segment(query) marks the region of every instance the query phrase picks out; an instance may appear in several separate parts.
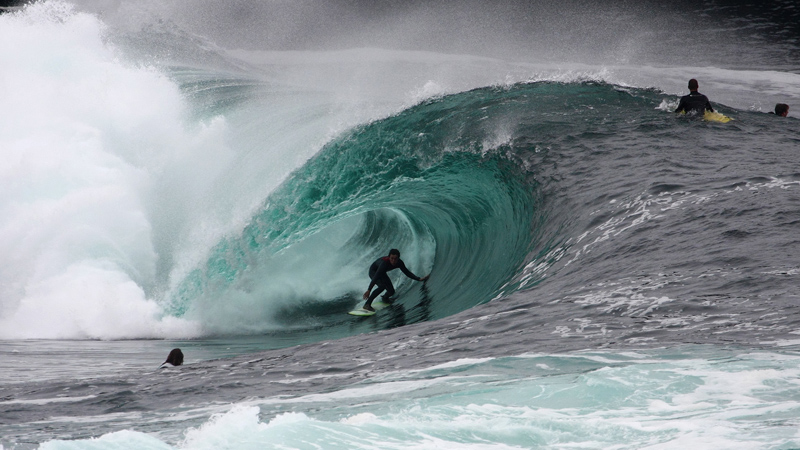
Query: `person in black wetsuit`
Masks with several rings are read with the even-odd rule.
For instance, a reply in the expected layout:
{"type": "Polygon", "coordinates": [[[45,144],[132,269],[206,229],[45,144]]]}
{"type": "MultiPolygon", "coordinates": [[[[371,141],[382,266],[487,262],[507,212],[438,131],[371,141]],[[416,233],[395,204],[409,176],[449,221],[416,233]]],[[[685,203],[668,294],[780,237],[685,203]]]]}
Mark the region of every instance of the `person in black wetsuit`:
{"type": "Polygon", "coordinates": [[[393,285],[387,273],[392,270],[399,268],[407,277],[419,281],[426,281],[430,276],[420,277],[417,276],[407,269],[404,263],[400,258],[400,252],[396,249],[391,249],[388,256],[379,258],[370,266],[369,273],[371,281],[368,290],[362,295],[366,302],[362,309],[370,311],[374,311],[371,305],[373,301],[381,292],[386,291],[383,298],[386,302],[395,292],[393,285]],[[377,286],[376,290],[372,291],[373,286],[377,286]]]}
{"type": "Polygon", "coordinates": [[[696,79],[690,79],[688,85],[690,92],[688,95],[681,97],[679,104],[675,112],[678,113],[683,112],[688,113],[702,114],[706,111],[715,112],[708,99],[705,95],[699,93],[698,90],[699,85],[696,79]]]}
{"type": "Polygon", "coordinates": [[[183,364],[184,356],[182,352],[179,348],[174,348],[168,355],[166,361],[158,368],[166,368],[175,367],[179,366],[183,364]]]}

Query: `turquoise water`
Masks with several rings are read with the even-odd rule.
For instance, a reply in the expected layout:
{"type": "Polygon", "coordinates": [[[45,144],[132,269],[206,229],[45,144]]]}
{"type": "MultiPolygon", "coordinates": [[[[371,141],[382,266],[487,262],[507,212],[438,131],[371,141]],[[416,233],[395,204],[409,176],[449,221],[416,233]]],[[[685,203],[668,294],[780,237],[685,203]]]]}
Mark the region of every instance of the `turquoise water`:
{"type": "MultiPolygon", "coordinates": [[[[388,119],[366,125],[336,138],[267,198],[261,210],[256,213],[240,235],[217,244],[205,266],[190,274],[170,300],[177,315],[217,313],[211,303],[244,285],[255,286],[275,278],[306,279],[320,273],[326,276],[303,292],[277,292],[272,284],[264,287],[265,303],[281,302],[283,317],[318,308],[326,316],[332,308],[350,308],[361,289],[360,283],[347,286],[339,279],[344,276],[359,280],[373,259],[393,246],[402,248],[408,265],[421,275],[436,269],[436,279],[428,283],[428,295],[437,297],[435,304],[406,318],[408,323],[444,317],[486,301],[501,293],[534,244],[537,201],[535,180],[531,180],[504,154],[512,152],[508,143],[499,143],[500,148],[486,148],[488,139],[496,139],[494,124],[484,124],[485,114],[507,116],[525,108],[524,100],[543,89],[552,89],[545,85],[510,89],[492,89],[426,102],[388,119]]],[[[416,291],[407,295],[402,290],[410,305],[421,301],[416,291]]],[[[261,332],[270,325],[253,323],[246,328],[261,332]]],[[[241,321],[236,320],[236,333],[242,333],[241,321]]]]}

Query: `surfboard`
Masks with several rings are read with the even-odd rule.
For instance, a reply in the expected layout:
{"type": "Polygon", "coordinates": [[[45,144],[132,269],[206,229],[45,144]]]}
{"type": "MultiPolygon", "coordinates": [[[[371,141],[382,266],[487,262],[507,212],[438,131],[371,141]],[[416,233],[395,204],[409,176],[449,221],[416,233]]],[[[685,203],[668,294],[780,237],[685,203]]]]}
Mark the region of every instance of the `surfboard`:
{"type": "Polygon", "coordinates": [[[713,122],[726,123],[734,119],[717,112],[704,111],[704,120],[713,122]]]}
{"type": "Polygon", "coordinates": [[[376,312],[389,306],[392,304],[379,301],[373,301],[372,306],[376,311],[370,311],[360,308],[348,312],[348,314],[356,316],[360,316],[365,317],[374,315],[376,312]]]}

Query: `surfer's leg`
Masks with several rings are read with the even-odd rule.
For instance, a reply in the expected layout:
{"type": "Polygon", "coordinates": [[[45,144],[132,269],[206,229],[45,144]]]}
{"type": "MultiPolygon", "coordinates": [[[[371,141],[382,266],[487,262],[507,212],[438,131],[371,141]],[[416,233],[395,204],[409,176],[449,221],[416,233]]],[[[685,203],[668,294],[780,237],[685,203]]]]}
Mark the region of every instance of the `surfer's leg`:
{"type": "Polygon", "coordinates": [[[385,290],[384,286],[378,281],[375,288],[370,295],[363,308],[364,309],[372,311],[374,310],[371,305],[376,297],[377,298],[379,294],[385,290]]]}
{"type": "MultiPolygon", "coordinates": [[[[376,288],[371,294],[365,304],[364,309],[373,310],[372,305],[374,299],[378,297],[379,294],[385,290],[390,290],[393,294],[394,289],[390,279],[387,274],[382,274],[384,275],[375,280],[376,284],[376,288]]],[[[385,294],[384,299],[388,298],[385,294]]]]}
{"type": "Polygon", "coordinates": [[[386,291],[386,292],[383,296],[383,300],[386,304],[391,302],[390,297],[391,297],[395,294],[395,290],[391,281],[387,276],[385,287],[386,291]]]}

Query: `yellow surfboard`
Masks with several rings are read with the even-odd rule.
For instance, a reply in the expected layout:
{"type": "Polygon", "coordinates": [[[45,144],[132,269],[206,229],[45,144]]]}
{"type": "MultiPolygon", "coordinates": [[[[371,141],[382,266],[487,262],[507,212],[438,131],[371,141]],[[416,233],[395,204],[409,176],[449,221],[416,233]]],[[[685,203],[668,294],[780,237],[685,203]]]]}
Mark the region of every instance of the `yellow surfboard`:
{"type": "Polygon", "coordinates": [[[726,123],[734,119],[717,112],[716,112],[704,111],[704,120],[714,122],[726,123]]]}

